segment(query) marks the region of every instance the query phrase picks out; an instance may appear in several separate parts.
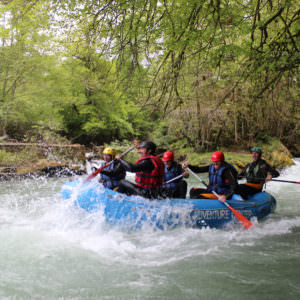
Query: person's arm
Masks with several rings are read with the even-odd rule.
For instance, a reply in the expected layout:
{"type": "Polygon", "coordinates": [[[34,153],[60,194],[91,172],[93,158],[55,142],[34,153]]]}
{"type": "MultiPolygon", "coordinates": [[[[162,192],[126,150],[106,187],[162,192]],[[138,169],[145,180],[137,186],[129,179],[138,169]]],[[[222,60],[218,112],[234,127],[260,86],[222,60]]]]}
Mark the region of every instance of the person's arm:
{"type": "Polygon", "coordinates": [[[188,172],[183,170],[183,173],[182,174],[184,178],[189,178],[189,173],[188,172]]]}
{"type": "Polygon", "coordinates": [[[191,169],[193,172],[198,173],[202,173],[209,172],[209,165],[200,167],[191,165],[183,164],[182,167],[185,168],[187,167],[191,169]]]}
{"type": "Polygon", "coordinates": [[[242,179],[242,178],[246,177],[246,169],[244,168],[238,175],[238,179],[242,179]]]}
{"type": "Polygon", "coordinates": [[[125,169],[124,168],[120,163],[116,163],[113,170],[103,170],[101,173],[104,175],[106,175],[110,177],[114,177],[119,175],[123,173],[125,173],[125,169]]]}
{"type": "Polygon", "coordinates": [[[280,174],[276,169],[271,167],[270,165],[266,163],[265,166],[265,170],[267,174],[266,173],[267,177],[266,175],[266,181],[268,181],[272,179],[273,178],[279,177],[280,175],[280,174]]]}
{"type": "Polygon", "coordinates": [[[177,164],[177,174],[179,175],[181,174],[184,178],[188,178],[189,177],[189,173],[182,168],[184,167],[180,164],[177,164]]]}
{"type": "Polygon", "coordinates": [[[175,171],[176,169],[174,176],[175,174],[174,178],[179,176],[182,175],[182,177],[178,178],[179,179],[172,181],[175,183],[177,183],[181,181],[184,176],[185,178],[189,177],[189,173],[183,170],[182,166],[180,164],[176,163],[175,168],[176,168],[175,171]]]}
{"type": "Polygon", "coordinates": [[[241,171],[238,175],[238,179],[243,179],[241,178],[247,177],[247,170],[246,172],[247,169],[250,164],[247,164],[241,171]]]}
{"type": "Polygon", "coordinates": [[[155,167],[153,163],[150,159],[145,159],[140,162],[137,164],[132,164],[127,162],[127,161],[120,159],[119,160],[119,161],[126,171],[133,172],[150,171],[152,171],[155,167]]]}

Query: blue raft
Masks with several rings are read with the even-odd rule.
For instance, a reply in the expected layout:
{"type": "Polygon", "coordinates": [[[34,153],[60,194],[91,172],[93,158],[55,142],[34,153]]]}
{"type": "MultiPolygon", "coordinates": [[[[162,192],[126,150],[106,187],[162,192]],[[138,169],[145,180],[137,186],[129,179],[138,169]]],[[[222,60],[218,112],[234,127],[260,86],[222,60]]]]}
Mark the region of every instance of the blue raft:
{"type": "MultiPolygon", "coordinates": [[[[65,200],[73,201],[75,206],[83,209],[89,212],[102,211],[106,221],[111,224],[120,226],[129,229],[136,229],[147,226],[163,229],[169,229],[179,226],[196,227],[201,228],[205,227],[216,228],[221,228],[231,223],[239,223],[231,210],[218,200],[204,199],[177,199],[151,200],[136,196],[129,196],[104,188],[102,184],[95,182],[70,181],[64,184],[62,191],[62,198],[65,200]]],[[[276,207],[276,201],[274,197],[266,192],[261,192],[256,194],[246,201],[241,200],[239,195],[233,195],[232,200],[228,200],[229,204],[249,219],[256,217],[259,221],[264,218],[274,211],[276,207]]]]}

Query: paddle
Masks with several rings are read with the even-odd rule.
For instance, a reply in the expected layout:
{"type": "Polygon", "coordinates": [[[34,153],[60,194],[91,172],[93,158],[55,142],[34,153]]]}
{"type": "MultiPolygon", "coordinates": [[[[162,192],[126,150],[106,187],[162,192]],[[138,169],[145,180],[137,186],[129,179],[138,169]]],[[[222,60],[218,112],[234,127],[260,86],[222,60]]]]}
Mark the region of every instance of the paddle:
{"type": "MultiPolygon", "coordinates": [[[[106,163],[106,164],[95,171],[86,178],[84,182],[85,183],[89,181],[99,174],[100,173],[111,164],[113,163],[113,160],[109,161],[111,162],[106,163]]],[[[137,141],[133,141],[134,145],[132,146],[120,155],[120,159],[121,158],[138,146],[138,142],[137,141]]]]}
{"type": "Polygon", "coordinates": [[[183,177],[183,174],[179,175],[173,178],[166,182],[163,182],[163,185],[168,184],[174,181],[183,177]]]}
{"type": "Polygon", "coordinates": [[[269,181],[274,181],[288,183],[300,184],[300,180],[299,182],[295,181],[286,180],[272,179],[269,181]]]}
{"type": "MultiPolygon", "coordinates": [[[[272,179],[268,181],[270,181],[280,182],[287,183],[300,184],[300,181],[297,182],[297,181],[284,180],[280,179],[272,179]]],[[[252,177],[254,178],[248,177],[246,178],[251,179],[253,179],[265,181],[265,178],[258,178],[252,177]]]]}
{"type": "MultiPolygon", "coordinates": [[[[233,212],[236,217],[244,227],[245,228],[247,229],[251,227],[253,224],[239,212],[231,207],[227,202],[223,202],[223,201],[219,200],[219,195],[216,192],[212,191],[213,194],[217,197],[220,202],[221,202],[226,206],[233,212]]],[[[196,178],[203,184],[207,187],[208,185],[195,173],[189,168],[187,167],[186,169],[196,178]]]]}

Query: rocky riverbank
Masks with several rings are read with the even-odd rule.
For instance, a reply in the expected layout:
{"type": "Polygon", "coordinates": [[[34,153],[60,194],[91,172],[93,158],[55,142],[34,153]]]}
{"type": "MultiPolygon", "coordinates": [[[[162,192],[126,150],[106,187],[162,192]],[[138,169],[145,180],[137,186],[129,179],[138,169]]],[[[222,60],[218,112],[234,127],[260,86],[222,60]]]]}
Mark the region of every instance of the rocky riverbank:
{"type": "Polygon", "coordinates": [[[34,143],[22,143],[4,142],[0,144],[0,180],[7,180],[19,178],[21,179],[30,177],[45,176],[49,177],[58,176],[72,176],[85,174],[85,155],[88,150],[86,147],[77,144],[73,145],[44,144],[34,143]]]}
{"type": "MultiPolygon", "coordinates": [[[[82,175],[86,173],[86,160],[92,157],[97,158],[101,158],[101,154],[103,150],[103,146],[94,146],[90,148],[77,144],[71,145],[20,143],[13,143],[0,143],[0,180],[8,180],[12,178],[24,178],[42,176],[52,177],[82,175]]],[[[281,143],[277,140],[273,140],[272,142],[259,145],[263,150],[263,157],[272,165],[279,169],[293,164],[291,152],[281,143]]],[[[187,161],[191,164],[198,165],[207,165],[210,161],[211,152],[201,153],[195,153],[188,149],[182,149],[170,149],[175,151],[176,159],[181,162],[187,161]]],[[[251,160],[250,152],[237,149],[223,149],[227,161],[235,165],[239,170],[251,160]]],[[[130,161],[134,162],[138,157],[137,151],[132,151],[126,158],[130,161]]],[[[124,152],[129,145],[114,146],[119,153],[124,152]]],[[[168,149],[159,149],[159,154],[161,154],[168,149]]]]}

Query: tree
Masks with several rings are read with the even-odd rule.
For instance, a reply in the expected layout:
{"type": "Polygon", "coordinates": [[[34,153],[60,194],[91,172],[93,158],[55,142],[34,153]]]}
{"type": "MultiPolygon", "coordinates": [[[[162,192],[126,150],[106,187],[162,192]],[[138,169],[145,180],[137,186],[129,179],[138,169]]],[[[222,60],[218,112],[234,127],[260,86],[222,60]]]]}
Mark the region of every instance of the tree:
{"type": "Polygon", "coordinates": [[[41,83],[47,68],[45,64],[45,52],[48,40],[46,32],[41,30],[47,25],[48,17],[45,13],[45,8],[46,2],[42,3],[35,1],[11,1],[1,5],[0,7],[3,18],[0,34],[1,41],[0,54],[1,59],[0,80],[0,102],[1,106],[0,113],[1,127],[2,133],[4,136],[9,128],[14,128],[15,133],[17,128],[22,136],[26,129],[34,122],[43,120],[40,113],[48,110],[43,110],[43,100],[38,105],[35,102],[39,96],[37,95],[41,90],[41,83]]]}

